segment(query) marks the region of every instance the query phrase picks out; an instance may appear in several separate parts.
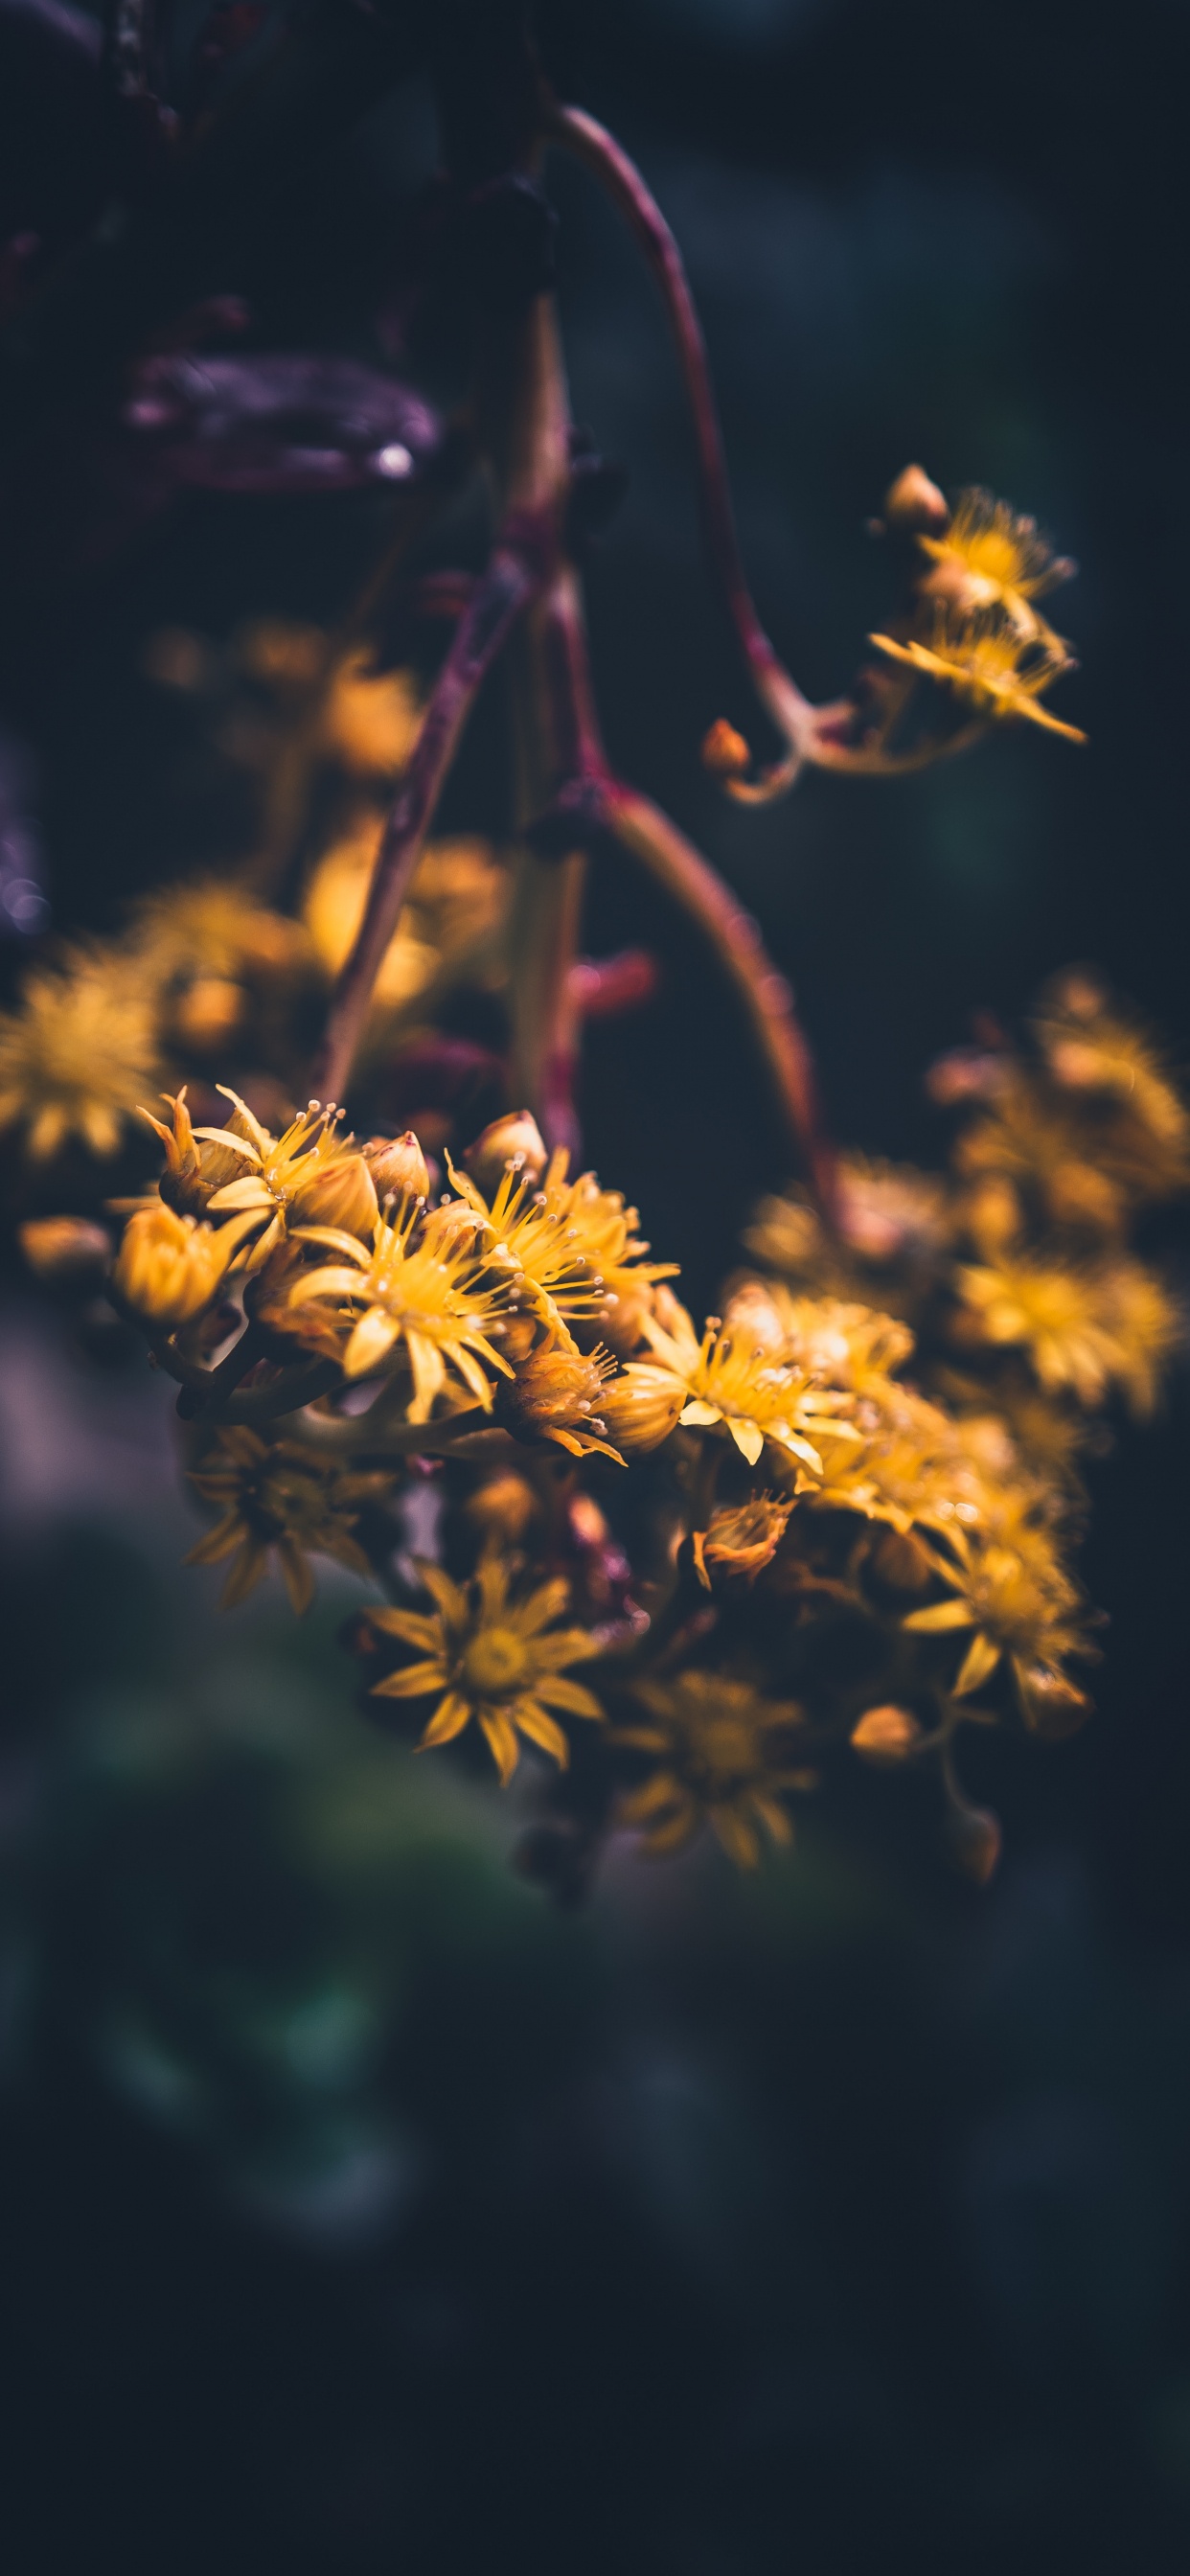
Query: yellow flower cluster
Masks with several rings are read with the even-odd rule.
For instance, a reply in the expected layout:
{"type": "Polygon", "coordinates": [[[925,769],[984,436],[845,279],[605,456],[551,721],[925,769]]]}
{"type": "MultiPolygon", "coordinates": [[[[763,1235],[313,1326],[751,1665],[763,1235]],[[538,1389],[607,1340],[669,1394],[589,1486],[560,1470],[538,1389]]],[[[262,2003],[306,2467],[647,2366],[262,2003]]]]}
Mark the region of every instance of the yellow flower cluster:
{"type": "MultiPolygon", "coordinates": [[[[949,519],[940,495],[934,495],[944,524],[917,528],[916,543],[927,561],[915,585],[916,613],[904,635],[875,634],[869,639],[887,660],[938,685],[977,723],[1022,718],[1080,743],[1086,736],[1041,705],[1042,692],[1075,665],[1068,647],[1038,612],[1035,602],[1073,573],[1070,562],[1054,558],[1032,519],[1017,515],[1008,504],[977,488],[964,491],[949,519]]],[[[885,504],[891,520],[898,519],[897,485],[885,504]]]]}

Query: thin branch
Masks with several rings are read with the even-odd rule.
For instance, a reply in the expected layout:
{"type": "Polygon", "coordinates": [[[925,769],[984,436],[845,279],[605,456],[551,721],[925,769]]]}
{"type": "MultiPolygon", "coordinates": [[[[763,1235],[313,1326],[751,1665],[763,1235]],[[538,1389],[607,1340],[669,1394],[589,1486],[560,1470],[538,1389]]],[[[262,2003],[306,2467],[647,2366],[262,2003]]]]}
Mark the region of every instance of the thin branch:
{"type": "Polygon", "coordinates": [[[519,533],[509,526],[463,616],[428,703],[421,731],[386,824],[360,929],[337,982],[322,1046],[311,1078],[314,1094],[327,1102],[342,1100],[365,1026],[376,978],[401,912],[422,845],[465,724],[485,676],[500,653],[516,621],[541,585],[539,550],[528,527],[519,533]]]}
{"type": "Polygon", "coordinates": [[[756,927],[718,875],[666,815],[633,788],[612,779],[605,789],[606,825],[698,923],[712,943],[743,1002],[788,1122],[799,1144],[816,1198],[829,1221],[834,1202],[836,1179],[835,1158],[824,1129],[810,1049],[797,1021],[790,986],[769,960],[756,927]]]}
{"type": "Polygon", "coordinates": [[[782,785],[791,786],[809,750],[816,712],[783,666],[756,613],[741,560],[721,434],[704,338],[677,242],[638,169],[609,132],[582,110],[559,106],[551,122],[551,137],[589,169],[626,219],[641,246],[661,290],[676,343],[695,437],[704,534],[711,563],[762,703],[790,751],[779,767],[782,785]]]}
{"type": "Polygon", "coordinates": [[[887,750],[880,727],[865,726],[860,706],[850,696],[821,706],[810,703],[784,666],[757,616],[740,554],[723,444],[704,337],[678,245],[639,169],[611,134],[583,110],[553,106],[545,133],[590,171],[632,229],[660,289],[675,341],[694,432],[702,522],[710,563],[762,705],[787,747],[785,756],[752,779],[725,778],[726,793],[743,804],[767,804],[790,789],[805,763],[850,775],[902,776],[969,748],[987,729],[981,722],[962,727],[950,737],[901,754],[887,750]]]}

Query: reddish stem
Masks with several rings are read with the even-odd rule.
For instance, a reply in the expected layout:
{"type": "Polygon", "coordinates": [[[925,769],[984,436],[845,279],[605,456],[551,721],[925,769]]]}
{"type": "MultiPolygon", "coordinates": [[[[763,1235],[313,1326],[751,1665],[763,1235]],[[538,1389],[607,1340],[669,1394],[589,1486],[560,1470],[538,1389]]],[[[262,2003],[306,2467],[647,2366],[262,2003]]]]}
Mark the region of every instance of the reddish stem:
{"type": "Polygon", "coordinates": [[[340,1101],[346,1091],[380,966],[396,927],[437,801],[480,686],[541,582],[540,550],[533,529],[509,523],[464,613],[427,706],[419,736],[387,822],[358,934],[338,979],[322,1046],[311,1078],[316,1097],[340,1101]]]}
{"type": "Polygon", "coordinates": [[[617,780],[608,780],[605,791],[606,825],[704,929],[744,1004],[785,1114],[802,1149],[815,1197],[829,1220],[836,1191],[836,1160],[823,1125],[811,1052],[795,1016],[791,988],[769,959],[755,925],[720,878],[667,816],[636,790],[617,780]]]}
{"type": "Polygon", "coordinates": [[[557,108],[551,125],[552,137],[591,171],[630,225],[661,288],[676,344],[692,420],[698,462],[701,511],[708,554],[763,705],[790,750],[790,759],[781,764],[782,783],[791,784],[808,750],[816,712],[782,664],[757,616],[741,561],[721,433],[703,334],[677,242],[635,164],[608,131],[581,109],[557,108]]]}

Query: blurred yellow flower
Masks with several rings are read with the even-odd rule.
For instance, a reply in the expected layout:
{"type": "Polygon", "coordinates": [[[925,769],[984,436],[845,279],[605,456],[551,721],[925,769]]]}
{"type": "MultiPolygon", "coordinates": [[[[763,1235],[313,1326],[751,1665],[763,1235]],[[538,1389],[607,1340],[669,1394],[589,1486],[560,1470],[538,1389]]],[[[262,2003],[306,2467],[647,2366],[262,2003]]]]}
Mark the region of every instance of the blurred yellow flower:
{"type": "Polygon", "coordinates": [[[209,1565],[235,1555],[220,1605],[231,1609],[248,1595],[264,1573],[271,1550],[275,1552],[292,1608],[298,1615],[308,1607],[315,1590],[308,1554],[326,1554],[353,1572],[369,1579],[373,1567],[353,1534],[362,1506],[389,1486],[384,1474],[350,1471],[315,1456],[294,1442],[266,1441],[244,1425],[220,1429],[214,1448],[190,1477],[199,1494],[220,1507],[221,1517],[184,1559],[187,1565],[209,1565]]]}
{"type": "Polygon", "coordinates": [[[921,584],[923,594],[964,615],[996,609],[1023,640],[1051,639],[1050,631],[1038,616],[1033,602],[1070,577],[1075,567],[1066,559],[1056,559],[1031,518],[1017,515],[1009,504],[976,486],[961,493],[953,516],[941,534],[918,533],[917,542],[934,567],[921,584]]]}
{"type": "Polygon", "coordinates": [[[1086,741],[1085,733],[1053,716],[1039,701],[1041,692],[1071,666],[1068,655],[1061,658],[1032,638],[1024,638],[1010,621],[998,614],[948,618],[943,610],[938,615],[929,645],[912,638],[903,643],[878,633],[868,639],[881,653],[942,684],[968,705],[976,716],[989,721],[1024,718],[1079,743],[1086,741]]]}
{"type": "Polygon", "coordinates": [[[139,965],[116,952],[78,947],[67,951],[56,964],[35,966],[26,976],[18,1010],[0,1015],[0,1130],[23,1123],[28,1154],[36,1161],[48,1160],[72,1137],[78,1137],[99,1158],[114,1154],[143,1094],[157,1076],[157,997],[139,965]]]}
{"type": "Polygon", "coordinates": [[[418,1572],[437,1604],[437,1615],[425,1616],[392,1608],[368,1612],[374,1627],[420,1650],[420,1660],[398,1669],[374,1686],[376,1695],[396,1698],[438,1696],[438,1704],[421,1738],[419,1750],[450,1742],[474,1719],[482,1730],[505,1786],[518,1765],[521,1735],[566,1768],[570,1745],[553,1712],[595,1720],[603,1719],[602,1706],[590,1691],[565,1676],[565,1668],[599,1653],[597,1642],[587,1629],[555,1627],[570,1598],[568,1581],[559,1577],[515,1598],[510,1595],[512,1568],[498,1553],[486,1553],[470,1587],[459,1586],[438,1566],[418,1560],[418,1572]]]}
{"type": "Polygon", "coordinates": [[[761,1828],[776,1842],[789,1844],[793,1830],[782,1800],[786,1791],[812,1785],[806,1772],[789,1764],[796,1745],[790,1740],[802,1714],[794,1704],[769,1701],[742,1680],[693,1668],[664,1681],[649,1679],[634,1684],[633,1695],[646,1712],[646,1723],[615,1727],[609,1741],[654,1757],[648,1779],[620,1798],[620,1821],[640,1831],[653,1854],[671,1853],[685,1844],[708,1822],[728,1855],[741,1867],[754,1868],[759,1861],[761,1828]]]}

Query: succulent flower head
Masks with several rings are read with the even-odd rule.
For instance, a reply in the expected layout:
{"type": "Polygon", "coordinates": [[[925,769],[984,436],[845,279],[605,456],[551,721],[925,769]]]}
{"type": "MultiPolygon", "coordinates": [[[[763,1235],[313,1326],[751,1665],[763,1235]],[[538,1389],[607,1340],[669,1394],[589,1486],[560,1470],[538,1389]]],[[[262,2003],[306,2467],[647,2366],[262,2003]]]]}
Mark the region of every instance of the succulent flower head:
{"type": "Polygon", "coordinates": [[[433,1617],[391,1608],[369,1613],[375,1628],[420,1650],[420,1660],[399,1668],[373,1687],[377,1696],[396,1698],[437,1696],[438,1704],[421,1738],[419,1750],[450,1742],[476,1719],[505,1786],[517,1767],[522,1736],[566,1768],[570,1745],[555,1713],[598,1720],[604,1713],[593,1693],[566,1677],[566,1668],[599,1652],[597,1642],[588,1630],[555,1626],[570,1598],[568,1581],[558,1578],[519,1596],[513,1588],[513,1563],[494,1551],[484,1554],[472,1584],[460,1587],[438,1566],[418,1560],[418,1572],[438,1607],[433,1617]]]}

